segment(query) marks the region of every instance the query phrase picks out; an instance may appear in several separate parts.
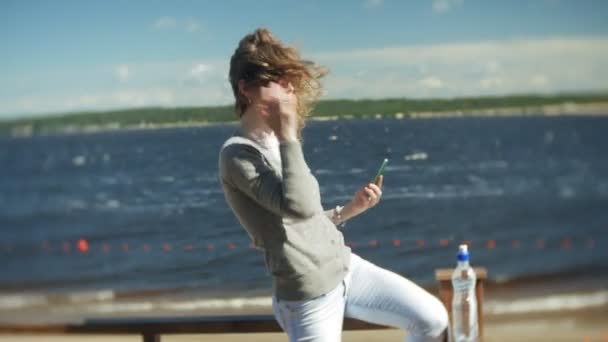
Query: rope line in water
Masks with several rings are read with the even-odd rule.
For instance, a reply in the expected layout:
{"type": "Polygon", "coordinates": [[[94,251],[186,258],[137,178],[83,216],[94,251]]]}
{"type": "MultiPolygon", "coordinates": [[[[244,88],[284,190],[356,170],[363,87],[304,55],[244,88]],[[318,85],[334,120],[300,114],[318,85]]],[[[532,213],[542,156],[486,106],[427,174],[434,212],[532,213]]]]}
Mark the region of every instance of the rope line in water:
{"type": "MultiPolygon", "coordinates": [[[[523,249],[543,250],[558,249],[565,251],[573,249],[594,249],[598,247],[598,241],[590,237],[564,237],[548,239],[542,238],[520,240],[522,239],[500,240],[491,239],[485,240],[470,240],[458,241],[447,239],[438,239],[434,240],[416,239],[400,240],[402,239],[383,240],[373,239],[361,242],[347,240],[346,245],[352,249],[367,248],[391,248],[395,249],[404,248],[412,248],[416,250],[422,250],[441,249],[455,247],[461,244],[465,244],[488,250],[495,250],[509,248],[514,250],[523,249]]],[[[81,238],[75,241],[64,240],[53,243],[47,240],[43,241],[40,245],[39,251],[43,253],[50,253],[58,251],[66,254],[70,253],[91,254],[99,251],[103,254],[139,252],[149,253],[155,250],[160,250],[166,253],[179,252],[190,252],[203,250],[210,252],[224,249],[231,250],[246,249],[256,250],[254,243],[238,243],[234,242],[220,243],[187,243],[179,244],[163,243],[153,244],[149,243],[131,244],[125,242],[112,244],[107,242],[95,243],[85,238],[81,238]]],[[[30,247],[20,247],[8,244],[3,244],[0,249],[0,254],[11,254],[30,247]]]]}

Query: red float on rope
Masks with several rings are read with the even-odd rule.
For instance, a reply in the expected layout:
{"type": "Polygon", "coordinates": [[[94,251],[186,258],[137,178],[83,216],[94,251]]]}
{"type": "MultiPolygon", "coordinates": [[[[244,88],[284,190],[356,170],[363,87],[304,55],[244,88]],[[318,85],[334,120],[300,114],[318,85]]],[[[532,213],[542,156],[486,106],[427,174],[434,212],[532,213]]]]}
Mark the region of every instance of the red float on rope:
{"type": "Polygon", "coordinates": [[[106,243],[103,243],[101,247],[103,253],[107,253],[111,250],[111,246],[106,243]]]}
{"type": "MultiPolygon", "coordinates": [[[[548,240],[544,238],[531,239],[528,244],[525,240],[515,239],[501,242],[501,247],[516,249],[528,248],[538,250],[544,250],[557,248],[567,252],[575,248],[592,249],[597,248],[599,243],[604,242],[590,237],[582,237],[570,236],[561,238],[553,237],[548,240]]],[[[106,255],[112,251],[112,247],[110,243],[90,244],[86,238],[82,237],[75,241],[56,241],[54,246],[49,240],[43,240],[38,244],[40,252],[48,253],[53,252],[87,254],[97,248],[106,255]]],[[[210,252],[220,248],[235,250],[241,248],[257,249],[254,243],[227,242],[219,245],[211,243],[200,245],[186,243],[174,246],[169,243],[163,243],[157,246],[164,252],[181,251],[189,252],[198,249],[205,249],[210,252]]],[[[427,241],[423,239],[409,239],[403,240],[394,238],[389,240],[382,240],[372,239],[367,242],[368,248],[385,247],[401,248],[405,246],[414,248],[422,251],[427,245],[427,241]]],[[[493,250],[497,248],[497,241],[492,239],[486,240],[475,240],[479,245],[484,247],[488,250],[493,250]]],[[[429,247],[447,247],[451,244],[449,239],[429,240],[429,247]]],[[[136,248],[134,244],[130,247],[128,242],[117,242],[114,247],[119,252],[127,253],[132,248],[136,248]]],[[[14,253],[18,246],[7,244],[0,244],[0,253],[14,253]]],[[[144,242],[138,248],[147,253],[151,251],[153,245],[144,242]]],[[[349,241],[344,244],[352,249],[359,247],[357,242],[349,241]]],[[[466,240],[461,243],[471,246],[474,240],[466,240]]],[[[363,241],[362,247],[366,245],[363,241]]]]}
{"type": "Polygon", "coordinates": [[[79,239],[77,243],[77,247],[80,253],[84,254],[88,252],[89,248],[89,246],[86,240],[82,239],[79,239]]]}
{"type": "Polygon", "coordinates": [[[46,239],[44,242],[43,240],[41,247],[42,245],[42,249],[46,252],[49,252],[51,249],[49,242],[46,239]]]}
{"type": "Polygon", "coordinates": [[[545,241],[542,239],[538,239],[536,243],[537,250],[538,249],[544,249],[545,247],[545,241]]]}

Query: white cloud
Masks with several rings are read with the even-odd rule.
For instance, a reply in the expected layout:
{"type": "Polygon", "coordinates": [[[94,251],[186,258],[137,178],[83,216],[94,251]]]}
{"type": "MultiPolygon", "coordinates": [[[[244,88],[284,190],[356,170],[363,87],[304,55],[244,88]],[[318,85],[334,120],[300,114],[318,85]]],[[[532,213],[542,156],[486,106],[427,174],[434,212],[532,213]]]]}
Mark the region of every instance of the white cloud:
{"type": "Polygon", "coordinates": [[[433,76],[429,76],[422,79],[418,81],[418,83],[421,87],[433,90],[433,89],[437,89],[441,88],[445,85],[444,84],[442,80],[438,78],[433,76]]]}
{"type": "Polygon", "coordinates": [[[545,39],[525,39],[392,47],[373,49],[357,49],[313,54],[310,58],[328,67],[339,66],[340,71],[328,74],[326,85],[328,97],[335,98],[386,97],[450,97],[542,92],[548,93],[555,92],[596,90],[608,91],[608,38],[549,38],[545,39]],[[355,71],[366,69],[363,75],[355,71]]]}
{"type": "Polygon", "coordinates": [[[206,64],[202,63],[199,63],[194,65],[190,72],[191,75],[199,78],[209,73],[212,69],[211,65],[206,64]]]}
{"type": "Polygon", "coordinates": [[[152,88],[132,89],[128,89],[103,92],[76,94],[67,96],[57,102],[51,98],[40,98],[34,99],[38,106],[44,106],[47,111],[70,111],[89,110],[118,109],[151,106],[174,106],[176,98],[175,91],[167,88],[153,87],[152,88]]]}
{"type": "Polygon", "coordinates": [[[369,8],[374,8],[382,6],[384,2],[383,0],[366,0],[364,4],[364,7],[369,8]]]}
{"type": "Polygon", "coordinates": [[[498,77],[488,77],[486,78],[482,78],[479,82],[480,87],[484,90],[487,90],[498,89],[503,85],[503,81],[502,78],[498,77]]]}
{"type": "Polygon", "coordinates": [[[536,88],[544,88],[548,86],[549,86],[550,82],[546,76],[541,74],[534,74],[529,80],[529,85],[536,88]]]}
{"type": "Polygon", "coordinates": [[[448,11],[463,4],[464,0],[432,0],[432,8],[434,12],[439,13],[443,13],[448,11]]]}
{"type": "Polygon", "coordinates": [[[177,21],[175,18],[171,17],[162,17],[157,19],[154,23],[153,27],[160,30],[164,30],[173,29],[177,27],[177,21]]]}
{"type": "MultiPolygon", "coordinates": [[[[573,91],[608,91],[608,38],[579,38],[522,39],[426,45],[400,46],[371,49],[345,50],[308,54],[307,57],[330,69],[330,73],[323,81],[326,98],[375,98],[398,97],[421,98],[496,95],[530,93],[551,93],[573,91]]],[[[61,112],[75,110],[96,110],[143,106],[192,106],[229,104],[233,101],[231,89],[226,78],[229,67],[227,59],[217,60],[196,60],[155,63],[133,63],[77,70],[61,70],[24,78],[23,85],[12,93],[0,93],[0,116],[28,113],[61,112]],[[108,88],[107,81],[108,75],[129,81],[125,83],[115,83],[108,88]],[[27,92],[34,84],[40,89],[37,93],[27,92]],[[57,84],[78,86],[59,88],[57,84]],[[133,70],[137,70],[137,77],[133,77],[133,70]]],[[[0,79],[0,87],[15,89],[10,82],[0,79]]]]}
{"type": "Polygon", "coordinates": [[[162,87],[150,87],[132,88],[117,90],[102,90],[94,92],[87,92],[66,94],[58,97],[49,95],[41,96],[29,96],[17,99],[11,104],[6,102],[0,109],[0,117],[20,113],[52,113],[59,112],[107,110],[156,106],[172,107],[179,106],[201,106],[229,104],[232,100],[231,91],[219,85],[212,85],[199,88],[180,88],[168,86],[162,87]]]}
{"type": "Polygon", "coordinates": [[[108,94],[104,94],[100,95],[99,100],[100,102],[111,101],[115,101],[120,105],[124,107],[136,107],[156,105],[170,106],[174,104],[175,97],[175,93],[173,90],[165,88],[153,88],[149,89],[131,89],[112,92],[108,94]]]}
{"type": "Polygon", "coordinates": [[[199,86],[211,80],[214,80],[218,77],[214,77],[214,68],[211,64],[203,63],[195,63],[190,69],[182,80],[182,83],[185,85],[199,86]]]}
{"type": "Polygon", "coordinates": [[[489,73],[496,73],[500,71],[501,69],[501,65],[498,61],[494,60],[489,60],[491,61],[487,61],[484,66],[485,71],[489,73]]]}
{"type": "Polygon", "coordinates": [[[128,66],[126,65],[119,65],[115,70],[115,74],[119,81],[121,82],[125,82],[129,80],[130,76],[130,70],[128,66]]]}
{"type": "Polygon", "coordinates": [[[200,31],[202,27],[200,23],[197,20],[190,18],[185,21],[184,26],[187,32],[195,32],[200,31]]]}
{"type": "Polygon", "coordinates": [[[153,23],[153,27],[158,30],[166,31],[173,30],[181,30],[192,33],[202,31],[203,26],[199,20],[192,18],[183,19],[179,19],[172,17],[160,17],[153,23]]]}
{"type": "MultiPolygon", "coordinates": [[[[10,95],[0,93],[0,117],[11,117],[24,113],[32,114],[92,110],[105,110],[152,106],[194,106],[227,105],[233,101],[231,88],[227,86],[226,73],[228,69],[228,61],[220,60],[218,61],[185,61],[132,63],[128,65],[130,79],[128,83],[106,83],[108,72],[113,77],[118,77],[119,66],[101,66],[84,69],[79,72],[71,72],[67,70],[54,74],[52,83],[47,80],[48,74],[41,75],[49,84],[78,84],[78,87],[71,87],[47,89],[34,94],[21,92],[10,95]],[[132,78],[132,70],[137,70],[137,78],[132,78]]],[[[33,77],[32,82],[39,83],[33,77]]]]}

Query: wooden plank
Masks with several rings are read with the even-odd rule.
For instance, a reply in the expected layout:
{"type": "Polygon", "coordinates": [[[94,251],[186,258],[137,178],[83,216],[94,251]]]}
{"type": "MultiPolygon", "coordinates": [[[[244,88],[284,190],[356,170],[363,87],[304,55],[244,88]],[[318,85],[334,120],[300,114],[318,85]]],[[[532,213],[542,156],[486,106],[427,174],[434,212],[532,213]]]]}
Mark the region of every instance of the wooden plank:
{"type": "MultiPolygon", "coordinates": [[[[109,334],[113,335],[124,334],[137,334],[142,336],[145,342],[159,342],[161,334],[207,334],[283,332],[273,315],[262,315],[234,316],[145,317],[95,319],[88,319],[78,323],[41,325],[26,324],[21,326],[17,324],[5,325],[0,324],[0,334],[109,334]]],[[[452,269],[439,269],[434,273],[439,284],[439,295],[441,300],[447,308],[451,321],[451,305],[453,294],[451,282],[452,269]]],[[[482,267],[474,267],[477,277],[476,289],[480,337],[483,338],[483,312],[484,284],[487,278],[487,270],[482,267]]],[[[393,329],[390,327],[369,323],[355,319],[345,318],[342,330],[368,330],[393,329]]]]}
{"type": "Polygon", "coordinates": [[[161,336],[157,334],[143,334],[142,339],[143,337],[143,342],[160,342],[161,340],[161,336]]]}
{"type": "MultiPolygon", "coordinates": [[[[58,325],[0,325],[0,333],[9,334],[26,334],[30,333],[51,334],[132,334],[149,335],[172,334],[194,334],[199,333],[203,334],[244,333],[282,332],[282,330],[272,315],[254,315],[250,316],[212,316],[190,317],[152,317],[130,318],[90,319],[81,323],[58,325]]],[[[364,322],[355,319],[345,318],[343,330],[368,330],[389,329],[390,327],[364,322]]]]}
{"type": "MultiPolygon", "coordinates": [[[[435,272],[435,277],[437,281],[450,281],[451,283],[451,277],[454,270],[453,268],[446,268],[442,269],[436,269],[435,272]]],[[[477,279],[480,279],[484,281],[487,279],[487,269],[483,267],[473,267],[474,270],[476,274],[477,279]]]]}

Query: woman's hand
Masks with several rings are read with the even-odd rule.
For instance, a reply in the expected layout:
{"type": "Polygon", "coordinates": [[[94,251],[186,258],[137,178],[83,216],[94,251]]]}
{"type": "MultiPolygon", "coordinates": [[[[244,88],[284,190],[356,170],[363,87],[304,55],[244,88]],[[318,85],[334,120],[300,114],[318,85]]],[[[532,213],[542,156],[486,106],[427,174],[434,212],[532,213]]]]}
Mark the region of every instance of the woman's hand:
{"type": "Polygon", "coordinates": [[[262,110],[266,115],[267,124],[275,133],[280,141],[297,140],[298,125],[297,108],[297,98],[290,83],[282,82],[270,82],[268,86],[261,88],[260,105],[262,110]]]}
{"type": "Polygon", "coordinates": [[[346,205],[343,210],[344,212],[348,213],[349,218],[357,215],[373,207],[378,204],[382,196],[382,192],[383,176],[380,176],[377,184],[371,183],[368,184],[355,193],[351,202],[346,205]]]}

